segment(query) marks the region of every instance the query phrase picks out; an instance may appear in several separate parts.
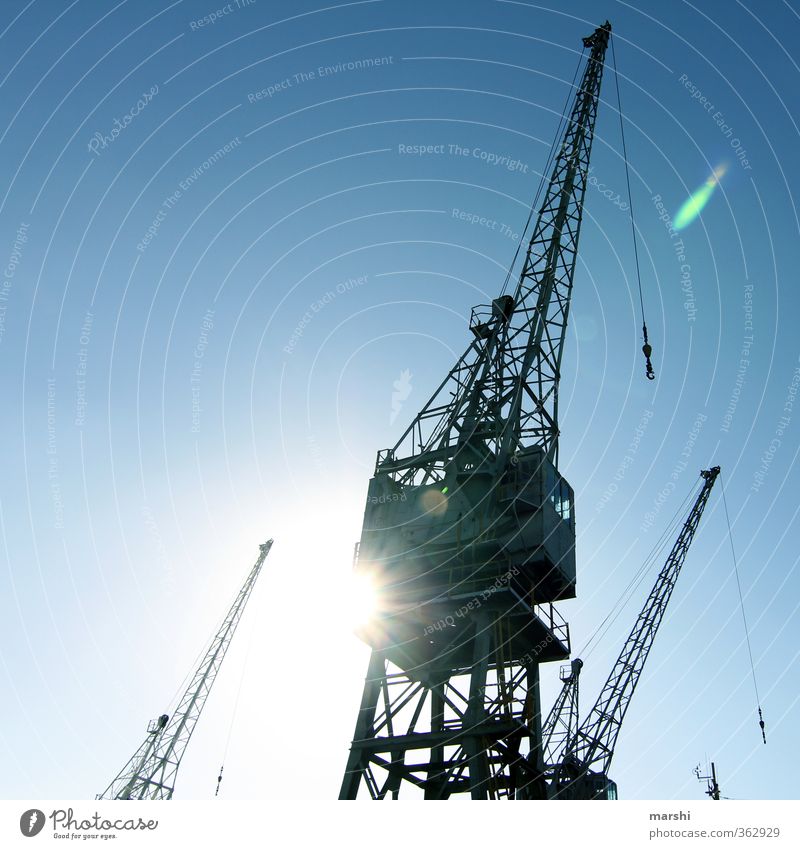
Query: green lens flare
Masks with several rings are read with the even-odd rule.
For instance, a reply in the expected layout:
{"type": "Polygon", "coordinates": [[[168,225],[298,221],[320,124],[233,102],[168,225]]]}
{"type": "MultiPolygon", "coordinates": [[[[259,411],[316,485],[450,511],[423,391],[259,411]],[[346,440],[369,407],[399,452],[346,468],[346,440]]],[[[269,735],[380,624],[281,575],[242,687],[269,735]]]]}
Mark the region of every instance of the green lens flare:
{"type": "Polygon", "coordinates": [[[699,215],[708,202],[714,191],[716,184],[709,185],[705,184],[692,195],[688,198],[680,208],[674,219],[674,226],[678,229],[683,229],[699,215]]]}
{"type": "Polygon", "coordinates": [[[726,166],[720,166],[714,170],[713,174],[681,206],[674,218],[674,227],[678,230],[683,229],[699,216],[713,194],[726,170],[726,166]]]}

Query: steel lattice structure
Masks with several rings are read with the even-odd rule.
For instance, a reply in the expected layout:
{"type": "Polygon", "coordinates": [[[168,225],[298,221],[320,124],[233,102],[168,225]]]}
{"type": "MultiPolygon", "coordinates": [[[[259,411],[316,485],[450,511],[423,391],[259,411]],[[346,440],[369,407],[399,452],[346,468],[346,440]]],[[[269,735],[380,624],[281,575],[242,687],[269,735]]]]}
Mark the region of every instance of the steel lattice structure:
{"type": "Polygon", "coordinates": [[[583,42],[592,49],[568,119],[527,252],[525,263],[513,296],[500,296],[492,305],[474,308],[471,323],[475,339],[393,448],[379,455],[377,468],[396,473],[398,481],[442,480],[446,463],[460,450],[463,464],[476,464],[490,457],[500,466],[517,449],[539,444],[550,461],[558,464],[558,392],[562,356],[568,319],[591,150],[610,25],[606,24],[583,42]]]}
{"type": "Polygon", "coordinates": [[[468,793],[474,798],[545,798],[538,664],[569,657],[569,628],[551,602],[575,596],[574,501],[571,488],[558,472],[558,386],[602,74],[611,27],[607,22],[583,41],[589,53],[563,132],[554,149],[553,165],[515,292],[473,310],[470,325],[474,340],[392,450],[379,452],[356,556],[355,570],[371,577],[381,600],[381,611],[361,633],[373,649],[340,798],[355,798],[363,782],[372,798],[397,797],[404,786],[414,785],[428,799],[468,793]]]}
{"type": "Polygon", "coordinates": [[[563,686],[544,724],[542,733],[543,745],[543,758],[546,766],[557,764],[562,761],[568,744],[578,730],[579,712],[579,676],[584,663],[577,658],[572,660],[569,666],[563,669],[561,677],[563,686]]]}
{"type": "Polygon", "coordinates": [[[212,641],[172,716],[162,715],[148,725],[147,737],[129,761],[98,799],[172,799],[177,773],[183,755],[195,728],[265,560],[274,542],[270,540],[260,546],[260,553],[223,622],[212,641]]]}
{"type": "Polygon", "coordinates": [[[557,767],[554,778],[554,792],[561,797],[592,797],[580,784],[602,791],[607,782],[607,776],[620,728],[657,633],[707,502],[720,470],[719,465],[701,472],[703,484],[692,508],[665,562],[605,684],[592,709],[566,747],[561,764],[557,767]]]}
{"type": "MultiPolygon", "coordinates": [[[[405,671],[389,661],[388,652],[372,651],[347,772],[342,783],[340,798],[355,798],[362,777],[373,799],[397,798],[403,781],[420,787],[426,799],[444,799],[456,793],[470,793],[473,798],[512,798],[525,795],[544,797],[545,789],[541,767],[530,755],[532,739],[541,739],[541,710],[539,702],[539,662],[550,658],[547,630],[528,658],[511,657],[505,606],[479,610],[464,630],[453,636],[450,645],[440,646],[437,661],[405,671]],[[454,665],[453,656],[464,656],[463,664],[454,665]]],[[[567,639],[565,623],[553,624],[561,652],[567,639]]]]}

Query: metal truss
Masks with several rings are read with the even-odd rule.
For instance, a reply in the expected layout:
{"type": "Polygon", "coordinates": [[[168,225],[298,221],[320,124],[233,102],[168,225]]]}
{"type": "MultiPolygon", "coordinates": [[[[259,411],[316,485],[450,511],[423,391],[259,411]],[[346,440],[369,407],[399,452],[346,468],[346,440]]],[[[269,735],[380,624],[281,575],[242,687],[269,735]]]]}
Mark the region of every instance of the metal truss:
{"type": "Polygon", "coordinates": [[[671,551],[666,560],[623,648],[594,706],[567,747],[564,758],[564,772],[559,783],[563,786],[588,772],[607,774],[621,725],[665,612],[667,606],[720,468],[716,466],[701,473],[703,485],[671,551]]]}
{"type": "Polygon", "coordinates": [[[466,628],[461,629],[449,644],[440,645],[434,660],[406,671],[392,664],[384,651],[372,650],[352,746],[339,798],[356,799],[362,781],[372,799],[398,798],[403,786],[412,788],[424,799],[446,799],[457,794],[468,794],[474,799],[547,798],[539,742],[542,734],[539,686],[539,658],[555,640],[552,634],[519,657],[510,657],[512,627],[502,610],[476,612],[466,628]],[[464,646],[469,646],[472,662],[460,667],[447,663],[447,656],[463,655],[464,646]]]}
{"type": "Polygon", "coordinates": [[[274,541],[270,540],[260,546],[260,554],[210,645],[171,718],[166,713],[150,723],[146,738],[134,755],[98,799],[172,799],[177,772],[182,758],[210,692],[264,562],[274,541]]]}
{"type": "Polygon", "coordinates": [[[561,677],[563,686],[543,726],[542,736],[543,759],[548,773],[552,771],[553,767],[562,761],[566,748],[578,729],[579,713],[579,676],[584,662],[576,658],[568,665],[563,667],[561,677]]]}
{"type": "Polygon", "coordinates": [[[502,467],[515,450],[539,444],[550,461],[557,465],[558,437],[558,390],[590,158],[606,49],[611,29],[607,22],[583,42],[591,51],[562,137],[527,252],[526,259],[514,294],[502,296],[486,307],[474,309],[470,328],[476,337],[392,450],[379,453],[376,470],[390,471],[400,483],[427,483],[443,480],[445,467],[458,455],[461,468],[475,468],[489,460],[502,467]]]}

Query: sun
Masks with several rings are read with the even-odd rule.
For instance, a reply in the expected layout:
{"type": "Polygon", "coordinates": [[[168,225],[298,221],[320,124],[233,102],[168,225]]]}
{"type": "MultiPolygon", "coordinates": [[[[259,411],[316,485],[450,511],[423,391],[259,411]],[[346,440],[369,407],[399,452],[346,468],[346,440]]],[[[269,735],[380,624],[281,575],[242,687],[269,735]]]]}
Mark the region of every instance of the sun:
{"type": "Polygon", "coordinates": [[[353,573],[350,577],[343,599],[348,623],[354,628],[367,624],[377,611],[377,593],[371,580],[367,575],[353,573]]]}

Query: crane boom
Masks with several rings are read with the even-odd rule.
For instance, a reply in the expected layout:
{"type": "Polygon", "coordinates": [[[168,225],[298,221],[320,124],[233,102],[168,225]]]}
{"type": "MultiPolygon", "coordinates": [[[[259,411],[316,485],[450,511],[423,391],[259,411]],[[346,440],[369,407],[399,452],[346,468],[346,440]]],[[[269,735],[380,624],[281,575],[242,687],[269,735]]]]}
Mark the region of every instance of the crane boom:
{"type": "Polygon", "coordinates": [[[526,259],[513,295],[502,294],[490,304],[474,307],[470,322],[474,340],[392,449],[379,453],[376,470],[391,473],[399,483],[428,483],[443,480],[448,466],[470,469],[482,464],[501,470],[516,450],[539,446],[549,461],[557,466],[558,426],[558,395],[561,366],[601,82],[611,26],[608,21],[582,42],[590,51],[565,128],[527,250],[526,259]]]}
{"type": "Polygon", "coordinates": [[[556,159],[546,193],[529,246],[525,264],[514,294],[514,310],[503,330],[503,365],[506,375],[499,401],[509,404],[509,413],[501,445],[501,454],[508,457],[514,450],[533,444],[541,446],[548,460],[558,465],[558,398],[561,363],[568,319],[586,186],[606,50],[612,27],[608,21],[584,41],[584,47],[591,47],[591,53],[567,124],[560,155],[556,159]]]}
{"type": "Polygon", "coordinates": [[[184,753],[207,699],[261,569],[273,543],[271,539],[259,546],[259,555],[238,594],[204,656],[171,718],[165,713],[149,724],[146,739],[125,766],[97,799],[172,799],[177,772],[184,753]]]}
{"type": "Polygon", "coordinates": [[[589,776],[593,779],[585,784],[590,788],[589,797],[594,798],[596,789],[602,793],[608,783],[607,775],[622,722],[652,646],[680,572],[712,489],[720,470],[719,465],[701,472],[703,484],[676,540],[594,706],[566,747],[562,761],[555,777],[557,796],[572,796],[582,780],[589,776]]]}

